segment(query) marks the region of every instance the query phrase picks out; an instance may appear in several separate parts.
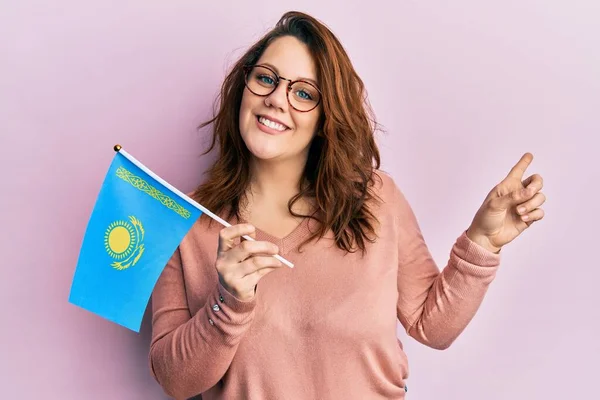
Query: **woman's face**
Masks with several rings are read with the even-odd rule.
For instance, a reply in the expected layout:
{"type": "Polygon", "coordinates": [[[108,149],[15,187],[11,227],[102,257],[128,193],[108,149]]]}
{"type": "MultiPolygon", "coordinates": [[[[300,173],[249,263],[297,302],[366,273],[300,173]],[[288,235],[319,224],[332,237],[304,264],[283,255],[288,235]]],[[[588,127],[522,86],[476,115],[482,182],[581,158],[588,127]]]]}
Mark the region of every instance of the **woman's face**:
{"type": "MultiPolygon", "coordinates": [[[[287,94],[289,81],[281,79],[271,95],[262,96],[252,93],[246,86],[243,93],[239,117],[239,123],[241,136],[252,155],[260,160],[291,161],[306,162],[310,144],[315,134],[322,109],[321,103],[311,111],[301,113],[289,105],[287,94]]],[[[316,66],[307,46],[294,37],[284,36],[273,41],[266,49],[256,64],[269,66],[278,76],[294,81],[300,79],[311,81],[318,87],[316,66]]],[[[293,104],[301,107],[311,101],[311,97],[320,97],[312,86],[300,83],[289,94],[291,100],[294,95],[293,104]]],[[[257,75],[254,71],[251,75],[257,85],[272,86],[276,78],[268,74],[257,75]]]]}

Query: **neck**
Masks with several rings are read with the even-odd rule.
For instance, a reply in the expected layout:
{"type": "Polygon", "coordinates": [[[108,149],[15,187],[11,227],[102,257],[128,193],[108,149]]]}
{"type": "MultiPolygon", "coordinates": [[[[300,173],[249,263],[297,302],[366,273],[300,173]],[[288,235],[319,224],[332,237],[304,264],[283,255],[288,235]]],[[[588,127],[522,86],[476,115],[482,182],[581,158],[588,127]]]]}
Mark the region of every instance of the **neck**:
{"type": "Polygon", "coordinates": [[[302,178],[306,160],[267,161],[263,160],[253,159],[250,166],[252,177],[250,191],[254,198],[265,199],[279,203],[283,201],[286,205],[290,198],[297,194],[300,190],[300,185],[302,178]]]}

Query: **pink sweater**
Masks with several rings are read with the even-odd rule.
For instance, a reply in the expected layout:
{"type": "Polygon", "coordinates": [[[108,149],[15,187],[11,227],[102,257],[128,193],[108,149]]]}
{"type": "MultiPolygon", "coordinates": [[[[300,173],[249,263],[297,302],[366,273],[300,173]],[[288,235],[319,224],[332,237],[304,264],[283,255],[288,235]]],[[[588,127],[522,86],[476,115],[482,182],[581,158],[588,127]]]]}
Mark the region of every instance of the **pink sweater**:
{"type": "Polygon", "coordinates": [[[279,245],[281,255],[296,265],[293,269],[284,267],[269,274],[260,281],[255,297],[249,302],[240,301],[220,286],[214,265],[220,225],[201,218],[183,240],[162,274],[153,293],[153,331],[149,358],[153,375],[169,396],[183,400],[201,394],[203,399],[323,399],[404,399],[409,366],[396,332],[398,319],[410,336],[428,346],[438,349],[447,348],[472,319],[496,273],[500,257],[471,241],[463,231],[451,249],[447,266],[440,273],[425,243],[416,219],[405,197],[388,175],[379,172],[384,184],[376,186],[383,201],[376,213],[380,222],[377,243],[369,244],[364,259],[360,252],[345,254],[335,246],[332,234],[306,245],[298,253],[298,247],[316,222],[307,219],[283,240],[257,230],[257,240],[267,240],[279,245]]]}

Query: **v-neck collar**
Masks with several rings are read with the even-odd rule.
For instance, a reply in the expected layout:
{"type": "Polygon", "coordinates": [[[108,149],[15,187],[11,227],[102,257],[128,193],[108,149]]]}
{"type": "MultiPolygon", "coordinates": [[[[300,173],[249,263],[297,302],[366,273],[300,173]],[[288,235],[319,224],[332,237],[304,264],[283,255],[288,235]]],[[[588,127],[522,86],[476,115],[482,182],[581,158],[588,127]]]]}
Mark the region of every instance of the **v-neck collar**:
{"type": "MultiPolygon", "coordinates": [[[[291,232],[284,237],[280,238],[266,232],[255,226],[256,231],[255,240],[268,241],[277,245],[279,248],[281,255],[287,254],[301,244],[315,229],[318,223],[318,222],[311,218],[305,216],[301,221],[291,232]]],[[[242,218],[238,219],[239,223],[252,223],[242,218]]]]}

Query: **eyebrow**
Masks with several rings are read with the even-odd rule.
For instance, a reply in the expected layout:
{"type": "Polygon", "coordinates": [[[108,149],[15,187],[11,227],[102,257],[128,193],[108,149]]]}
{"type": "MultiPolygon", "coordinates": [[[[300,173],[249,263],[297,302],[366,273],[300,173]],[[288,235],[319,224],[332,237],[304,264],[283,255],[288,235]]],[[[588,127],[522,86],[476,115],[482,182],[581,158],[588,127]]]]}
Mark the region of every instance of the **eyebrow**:
{"type": "MultiPolygon", "coordinates": [[[[308,78],[304,77],[300,77],[295,80],[302,80],[307,81],[314,84],[314,85],[318,87],[319,86],[315,79],[308,78]]],[[[273,69],[279,74],[279,70],[273,65],[269,63],[263,62],[262,65],[265,65],[273,69]]]]}

